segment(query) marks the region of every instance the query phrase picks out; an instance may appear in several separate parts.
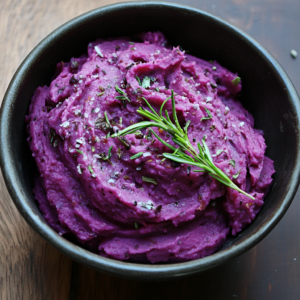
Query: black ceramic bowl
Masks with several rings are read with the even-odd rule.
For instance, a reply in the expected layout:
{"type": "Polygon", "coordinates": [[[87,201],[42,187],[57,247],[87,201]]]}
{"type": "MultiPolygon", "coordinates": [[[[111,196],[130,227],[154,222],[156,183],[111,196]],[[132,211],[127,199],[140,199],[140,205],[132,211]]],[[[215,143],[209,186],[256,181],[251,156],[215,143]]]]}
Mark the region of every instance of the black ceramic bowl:
{"type": "Polygon", "coordinates": [[[265,237],[280,220],[290,205],[297,189],[299,181],[299,127],[299,100],[296,92],[285,72],[266,50],[246,34],[229,24],[205,12],[179,5],[159,2],[130,2],[103,7],[92,11],[78,17],[65,24],[53,32],[34,48],[21,65],[14,76],[7,90],[1,109],[0,126],[0,149],[1,167],[8,190],[18,209],[29,224],[44,238],[61,251],[73,259],[97,270],[120,276],[142,279],[163,279],[183,276],[203,271],[213,267],[248,250],[265,237]],[[215,59],[231,71],[238,72],[243,80],[242,103],[255,117],[255,127],[264,130],[267,147],[267,156],[274,160],[276,171],[272,188],[260,212],[252,224],[235,237],[229,237],[224,246],[214,254],[205,258],[183,263],[149,265],[124,262],[102,257],[85,250],[62,237],[49,227],[43,218],[33,197],[32,190],[33,169],[30,164],[31,156],[27,146],[24,120],[33,92],[38,86],[49,85],[56,63],[62,60],[69,61],[71,57],[77,57],[86,51],[88,43],[99,37],[103,38],[135,34],[144,31],[162,31],[174,46],[180,45],[194,55],[208,60],[215,59]]]}

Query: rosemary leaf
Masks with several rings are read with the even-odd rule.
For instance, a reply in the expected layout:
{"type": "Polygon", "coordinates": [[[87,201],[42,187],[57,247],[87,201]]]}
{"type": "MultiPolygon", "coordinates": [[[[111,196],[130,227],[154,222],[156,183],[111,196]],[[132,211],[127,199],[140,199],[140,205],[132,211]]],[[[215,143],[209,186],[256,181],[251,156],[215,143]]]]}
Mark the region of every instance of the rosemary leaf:
{"type": "Polygon", "coordinates": [[[83,155],[84,153],[80,150],[76,149],[77,152],[83,155]]]}
{"type": "Polygon", "coordinates": [[[140,152],[136,154],[129,158],[131,159],[135,159],[143,155],[143,152],[140,152]]]}
{"type": "Polygon", "coordinates": [[[234,78],[231,82],[236,86],[240,83],[241,79],[240,77],[235,77],[237,78],[234,78]]]}
{"type": "Polygon", "coordinates": [[[143,176],[142,179],[144,182],[150,183],[156,185],[157,185],[157,181],[154,179],[146,177],[143,176]]]}
{"type": "Polygon", "coordinates": [[[205,108],[206,114],[207,112],[208,117],[205,117],[201,118],[201,120],[200,121],[212,119],[212,116],[210,111],[208,110],[210,109],[205,108]]]}

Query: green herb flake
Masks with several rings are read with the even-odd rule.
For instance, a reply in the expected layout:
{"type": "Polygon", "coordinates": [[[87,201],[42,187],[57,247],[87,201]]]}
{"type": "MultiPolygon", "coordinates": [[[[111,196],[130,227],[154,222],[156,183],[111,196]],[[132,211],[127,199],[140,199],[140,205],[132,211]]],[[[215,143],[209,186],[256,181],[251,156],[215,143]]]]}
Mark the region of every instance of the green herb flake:
{"type": "Polygon", "coordinates": [[[113,146],[110,146],[109,150],[108,151],[108,159],[110,159],[112,155],[111,153],[113,146]]]}
{"type": "Polygon", "coordinates": [[[92,146],[91,151],[94,152],[95,152],[95,148],[96,147],[92,146]]]}
{"type": "Polygon", "coordinates": [[[103,74],[106,75],[107,74],[105,70],[102,70],[103,74]]]}
{"type": "Polygon", "coordinates": [[[145,76],[142,82],[142,85],[141,86],[146,89],[150,87],[150,78],[146,76],[145,76]]]}
{"type": "Polygon", "coordinates": [[[97,97],[102,97],[100,96],[104,95],[105,92],[101,92],[97,94],[97,97]]]}
{"type": "Polygon", "coordinates": [[[219,148],[216,152],[216,156],[218,156],[225,150],[220,149],[219,148]]]}
{"type": "Polygon", "coordinates": [[[131,146],[129,142],[123,137],[121,138],[118,136],[119,141],[123,143],[125,145],[125,149],[128,150],[132,147],[131,146]]]}
{"type": "Polygon", "coordinates": [[[120,147],[118,147],[117,155],[120,160],[121,158],[122,155],[124,153],[122,152],[120,147]]]}
{"type": "Polygon", "coordinates": [[[94,172],[91,166],[89,165],[88,164],[88,168],[91,174],[95,173],[94,172]]]}
{"type": "Polygon", "coordinates": [[[204,117],[200,119],[202,120],[199,121],[208,120],[212,119],[212,116],[210,111],[208,110],[210,109],[205,108],[206,114],[207,112],[208,117],[204,117]]]}
{"type": "Polygon", "coordinates": [[[142,86],[142,84],[138,76],[135,76],[135,77],[139,84],[139,86],[142,86]]]}
{"type": "Polygon", "coordinates": [[[239,177],[241,170],[239,170],[238,173],[237,173],[231,177],[233,177],[233,179],[237,179],[239,177]]]}
{"type": "Polygon", "coordinates": [[[150,183],[156,185],[157,185],[157,181],[154,179],[143,176],[142,179],[144,182],[150,183]]]}
{"type": "Polygon", "coordinates": [[[235,160],[231,159],[229,162],[229,164],[233,166],[234,168],[235,166],[235,160]]]}
{"type": "Polygon", "coordinates": [[[122,117],[120,117],[119,124],[122,124],[122,117]]]}
{"type": "Polygon", "coordinates": [[[158,93],[160,91],[158,87],[155,88],[155,89],[158,93]]]}
{"type": "Polygon", "coordinates": [[[134,42],[130,42],[128,43],[134,45],[134,42]]]}
{"type": "Polygon", "coordinates": [[[130,102],[130,99],[128,98],[126,93],[118,87],[117,83],[115,86],[115,90],[122,96],[116,96],[115,99],[122,100],[128,100],[126,101],[130,102]]]}
{"type": "Polygon", "coordinates": [[[75,149],[77,152],[83,155],[84,154],[81,150],[75,149]]]}
{"type": "Polygon", "coordinates": [[[106,123],[110,125],[110,122],[107,115],[107,112],[106,111],[104,112],[106,123]]]}
{"type": "Polygon", "coordinates": [[[232,84],[236,86],[240,83],[241,79],[240,77],[238,77],[234,78],[231,82],[234,83],[232,84]]]}
{"type": "Polygon", "coordinates": [[[140,152],[136,154],[131,157],[130,158],[130,159],[134,159],[138,158],[143,155],[143,152],[140,152]]]}
{"type": "Polygon", "coordinates": [[[135,229],[139,229],[139,226],[137,222],[135,222],[134,225],[135,229]]]}
{"type": "Polygon", "coordinates": [[[216,68],[218,67],[214,66],[213,65],[212,70],[216,71],[218,69],[216,68]]]}

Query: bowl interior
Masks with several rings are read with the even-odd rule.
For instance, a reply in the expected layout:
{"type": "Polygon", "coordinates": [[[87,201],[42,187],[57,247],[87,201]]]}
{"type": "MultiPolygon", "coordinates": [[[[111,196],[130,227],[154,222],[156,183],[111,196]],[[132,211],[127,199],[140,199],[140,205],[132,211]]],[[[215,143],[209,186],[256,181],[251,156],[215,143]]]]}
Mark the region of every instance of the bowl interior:
{"type": "MultiPolygon", "coordinates": [[[[8,188],[17,206],[28,222],[43,235],[37,224],[44,221],[33,198],[32,190],[32,180],[34,167],[27,144],[24,120],[33,92],[38,86],[49,85],[56,63],[60,61],[69,61],[71,57],[77,57],[86,52],[88,43],[100,37],[104,38],[122,36],[130,36],[145,31],[162,31],[172,45],[179,45],[193,55],[208,60],[213,59],[232,71],[237,72],[242,79],[242,89],[241,102],[255,117],[255,127],[264,130],[267,147],[266,155],[274,160],[276,171],[272,188],[256,220],[236,237],[229,237],[225,245],[215,254],[207,258],[183,264],[182,275],[203,270],[213,266],[232,256],[247,250],[265,236],[280,219],[289,205],[298,185],[299,111],[296,92],[280,67],[265,50],[248,37],[224,22],[206,13],[176,5],[157,3],[126,3],[102,8],[83,15],[62,26],[39,44],[27,58],[17,72],[7,92],[2,110],[1,125],[1,144],[4,145],[1,154],[2,168],[8,188]],[[28,206],[33,211],[28,215],[28,206]]],[[[164,276],[157,274],[167,265],[157,265],[150,275],[146,266],[139,265],[134,273],[128,275],[135,278],[143,273],[136,271],[144,269],[143,277],[164,276]]],[[[126,263],[116,262],[117,269],[113,271],[104,268],[98,264],[94,268],[122,275],[121,270],[126,263]]],[[[163,275],[169,277],[181,275],[175,269],[163,275]]],[[[79,260],[79,256],[75,257],[64,248],[64,252],[79,260]]],[[[91,266],[88,259],[80,261],[91,266]]],[[[99,258],[102,262],[108,259],[99,258]]],[[[72,246],[66,242],[66,247],[72,246]]],[[[64,240],[58,235],[57,239],[64,240]]]]}

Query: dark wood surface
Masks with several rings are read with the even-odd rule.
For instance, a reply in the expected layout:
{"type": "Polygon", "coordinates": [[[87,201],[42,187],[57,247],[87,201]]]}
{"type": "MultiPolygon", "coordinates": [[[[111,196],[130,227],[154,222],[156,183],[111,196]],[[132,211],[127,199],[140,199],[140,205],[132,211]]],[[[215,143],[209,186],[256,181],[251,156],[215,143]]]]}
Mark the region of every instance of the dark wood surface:
{"type": "MultiPolygon", "coordinates": [[[[258,245],[238,258],[205,273],[176,281],[164,282],[142,282],[117,278],[96,272],[71,260],[48,244],[26,224],[16,209],[7,192],[1,175],[0,180],[0,299],[44,299],[90,299],[117,300],[128,299],[132,300],[199,299],[208,300],[245,299],[258,300],[262,299],[289,300],[300,299],[300,193],[298,192],[291,207],[276,228],[258,245]]],[[[296,59],[291,59],[290,50],[295,49],[300,55],[300,0],[174,0],[176,2],[193,6],[212,13],[243,29],[270,51],[285,69],[300,93],[300,56],[296,59]]],[[[32,48],[44,37],[61,24],[78,15],[94,8],[117,1],[110,0],[0,0],[0,100],[2,98],[15,70],[32,48]]]]}

